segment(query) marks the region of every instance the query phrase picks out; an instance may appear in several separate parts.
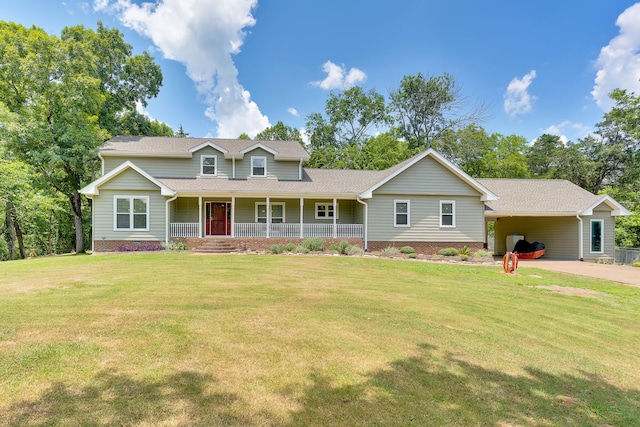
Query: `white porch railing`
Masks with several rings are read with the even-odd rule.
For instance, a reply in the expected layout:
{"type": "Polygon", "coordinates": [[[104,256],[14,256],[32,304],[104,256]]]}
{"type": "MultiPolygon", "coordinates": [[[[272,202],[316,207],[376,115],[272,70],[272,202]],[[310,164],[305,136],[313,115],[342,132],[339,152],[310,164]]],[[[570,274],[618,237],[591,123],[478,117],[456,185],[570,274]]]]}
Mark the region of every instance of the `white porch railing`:
{"type": "Polygon", "coordinates": [[[170,223],[170,233],[171,237],[200,237],[200,228],[198,223],[170,223]]]}
{"type": "MultiPolygon", "coordinates": [[[[235,237],[267,237],[267,223],[234,223],[235,237]]],[[[269,229],[269,237],[300,238],[300,223],[271,223],[269,229]]],[[[330,238],[334,237],[334,224],[314,224],[304,223],[302,226],[303,238],[313,237],[330,238]]],[[[200,231],[198,223],[171,223],[171,237],[199,237],[200,231]]],[[[362,224],[336,224],[335,233],[337,238],[362,238],[364,230],[362,224]]]]}

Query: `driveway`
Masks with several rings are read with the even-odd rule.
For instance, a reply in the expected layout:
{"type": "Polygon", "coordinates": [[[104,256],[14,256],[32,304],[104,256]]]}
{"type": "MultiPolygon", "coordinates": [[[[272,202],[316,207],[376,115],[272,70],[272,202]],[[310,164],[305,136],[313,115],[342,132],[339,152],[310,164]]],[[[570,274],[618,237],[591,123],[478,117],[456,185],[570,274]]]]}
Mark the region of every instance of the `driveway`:
{"type": "Polygon", "coordinates": [[[519,268],[527,267],[538,268],[553,271],[607,280],[621,283],[633,286],[640,287],[640,268],[624,265],[599,264],[592,262],[570,261],[561,261],[537,259],[538,260],[519,260],[519,268]]]}

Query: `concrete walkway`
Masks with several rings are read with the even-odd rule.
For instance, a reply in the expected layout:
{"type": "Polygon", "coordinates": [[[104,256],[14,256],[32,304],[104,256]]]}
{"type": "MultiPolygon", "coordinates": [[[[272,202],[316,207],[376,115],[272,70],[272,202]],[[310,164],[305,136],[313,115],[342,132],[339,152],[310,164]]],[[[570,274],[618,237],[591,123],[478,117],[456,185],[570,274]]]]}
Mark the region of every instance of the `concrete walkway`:
{"type": "Polygon", "coordinates": [[[607,280],[621,283],[633,286],[640,287],[640,268],[626,265],[621,265],[599,264],[592,262],[570,261],[560,261],[552,260],[539,259],[535,260],[519,260],[519,269],[530,267],[571,274],[607,280]]]}

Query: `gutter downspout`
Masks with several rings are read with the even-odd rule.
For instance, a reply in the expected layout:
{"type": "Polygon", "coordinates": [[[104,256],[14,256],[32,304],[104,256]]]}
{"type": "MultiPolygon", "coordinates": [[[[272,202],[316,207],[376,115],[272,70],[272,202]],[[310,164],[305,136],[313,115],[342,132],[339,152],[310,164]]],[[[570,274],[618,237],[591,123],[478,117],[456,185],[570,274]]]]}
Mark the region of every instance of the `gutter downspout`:
{"type": "Polygon", "coordinates": [[[169,244],[170,234],[170,220],[169,207],[169,203],[177,199],[178,195],[176,193],[176,195],[166,201],[166,212],[165,210],[166,219],[165,217],[166,223],[166,224],[165,244],[169,244]]]}
{"type": "Polygon", "coordinates": [[[91,251],[93,255],[95,252],[95,201],[93,197],[94,196],[87,196],[86,195],[87,199],[91,200],[91,251]]]}
{"type": "Polygon", "coordinates": [[[104,159],[101,154],[102,153],[98,152],[98,157],[101,161],[101,176],[104,176],[105,167],[105,163],[104,159]]]}
{"type": "Polygon", "coordinates": [[[364,221],[363,240],[363,244],[365,252],[368,251],[368,204],[361,199],[358,195],[356,201],[360,203],[365,207],[364,221]]]}
{"type": "Polygon", "coordinates": [[[576,217],[578,219],[579,231],[579,259],[580,261],[584,261],[584,257],[583,252],[584,254],[583,241],[583,232],[584,234],[583,227],[583,221],[579,213],[578,214],[577,212],[576,217]]]}

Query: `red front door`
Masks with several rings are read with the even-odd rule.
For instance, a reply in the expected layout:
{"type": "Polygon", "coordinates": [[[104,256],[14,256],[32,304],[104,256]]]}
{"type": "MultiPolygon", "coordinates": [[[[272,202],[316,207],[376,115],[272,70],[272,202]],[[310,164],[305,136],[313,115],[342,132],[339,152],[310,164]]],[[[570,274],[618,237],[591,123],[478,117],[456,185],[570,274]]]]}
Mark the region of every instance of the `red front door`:
{"type": "Polygon", "coordinates": [[[230,235],[231,224],[230,217],[230,210],[227,202],[206,202],[206,235],[230,235]]]}

